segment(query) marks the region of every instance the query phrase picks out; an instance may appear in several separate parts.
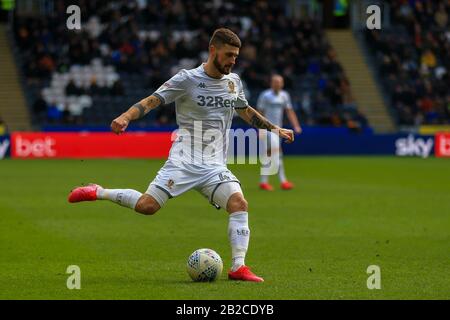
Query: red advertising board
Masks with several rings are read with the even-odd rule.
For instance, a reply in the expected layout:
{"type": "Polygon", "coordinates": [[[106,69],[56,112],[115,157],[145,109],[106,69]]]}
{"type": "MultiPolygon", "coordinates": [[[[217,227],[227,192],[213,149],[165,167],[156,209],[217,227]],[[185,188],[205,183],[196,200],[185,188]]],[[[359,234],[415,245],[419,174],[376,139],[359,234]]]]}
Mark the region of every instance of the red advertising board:
{"type": "Polygon", "coordinates": [[[11,156],[14,158],[167,158],[171,145],[171,132],[135,132],[118,135],[111,133],[45,133],[23,132],[16,132],[11,135],[11,156]]]}
{"type": "Polygon", "coordinates": [[[437,133],[435,137],[435,156],[438,157],[450,157],[450,133],[437,133]]]}

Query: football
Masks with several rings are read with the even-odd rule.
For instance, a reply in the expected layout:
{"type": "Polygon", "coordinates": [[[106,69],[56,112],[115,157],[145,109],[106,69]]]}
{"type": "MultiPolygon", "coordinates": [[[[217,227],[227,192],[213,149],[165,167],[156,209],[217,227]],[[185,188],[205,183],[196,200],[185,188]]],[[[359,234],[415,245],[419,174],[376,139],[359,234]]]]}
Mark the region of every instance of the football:
{"type": "Polygon", "coordinates": [[[192,280],[197,282],[202,281],[213,281],[217,280],[220,276],[222,272],[223,268],[223,263],[221,258],[218,253],[211,249],[203,248],[204,249],[199,249],[193,252],[190,256],[187,263],[187,271],[192,280]]]}

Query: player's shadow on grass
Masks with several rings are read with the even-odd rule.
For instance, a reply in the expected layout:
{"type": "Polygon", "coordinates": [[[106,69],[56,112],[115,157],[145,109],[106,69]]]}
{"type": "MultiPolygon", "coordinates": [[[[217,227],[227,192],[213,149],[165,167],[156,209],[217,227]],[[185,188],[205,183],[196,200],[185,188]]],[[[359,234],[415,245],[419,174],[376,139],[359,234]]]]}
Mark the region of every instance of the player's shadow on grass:
{"type": "Polygon", "coordinates": [[[206,286],[211,285],[211,286],[224,284],[232,282],[237,284],[241,281],[231,281],[225,278],[210,282],[207,281],[203,282],[196,282],[189,279],[183,280],[170,279],[166,278],[163,278],[159,279],[153,279],[145,281],[143,282],[150,284],[150,283],[161,284],[173,285],[200,286],[206,286]]]}
{"type": "MultiPolygon", "coordinates": [[[[163,278],[165,277],[148,279],[146,278],[126,278],[126,279],[119,277],[114,277],[114,279],[109,277],[107,278],[100,278],[90,279],[89,282],[91,285],[102,284],[106,281],[112,283],[119,283],[125,280],[127,284],[133,284],[135,283],[141,285],[147,285],[151,286],[164,284],[169,285],[211,285],[225,283],[231,282],[225,278],[221,278],[215,281],[209,282],[208,281],[202,282],[197,282],[193,281],[188,278],[184,279],[163,278]]],[[[233,281],[234,282],[238,283],[237,281],[233,281]]]]}
{"type": "Polygon", "coordinates": [[[215,281],[209,282],[208,281],[202,282],[196,282],[188,279],[186,280],[163,279],[158,280],[154,279],[150,280],[153,282],[157,282],[161,283],[164,282],[169,284],[190,285],[206,285],[211,284],[211,285],[225,282],[229,282],[228,281],[227,279],[219,279],[215,281]]]}

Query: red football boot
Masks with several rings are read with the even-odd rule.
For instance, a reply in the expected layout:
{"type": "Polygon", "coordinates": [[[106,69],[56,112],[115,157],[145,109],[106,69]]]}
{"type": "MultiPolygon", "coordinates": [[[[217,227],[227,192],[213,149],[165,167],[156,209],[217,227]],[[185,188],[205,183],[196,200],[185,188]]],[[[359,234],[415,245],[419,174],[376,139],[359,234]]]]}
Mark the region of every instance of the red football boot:
{"type": "Polygon", "coordinates": [[[290,190],[294,188],[294,187],[293,183],[289,182],[290,181],[286,181],[282,183],[281,184],[281,189],[286,190],[290,190]]]}
{"type": "Polygon", "coordinates": [[[78,187],[71,191],[68,197],[68,201],[72,203],[84,201],[93,201],[97,200],[97,189],[102,186],[100,186],[96,184],[89,184],[91,185],[80,187],[78,187]]]}
{"type": "Polygon", "coordinates": [[[260,183],[260,185],[259,186],[261,190],[272,191],[275,189],[268,183],[260,183]]]}
{"type": "Polygon", "coordinates": [[[251,272],[250,268],[244,265],[240,267],[240,268],[233,272],[230,270],[228,273],[228,278],[231,280],[240,280],[245,281],[260,282],[264,282],[264,279],[255,275],[253,272],[251,272]]]}

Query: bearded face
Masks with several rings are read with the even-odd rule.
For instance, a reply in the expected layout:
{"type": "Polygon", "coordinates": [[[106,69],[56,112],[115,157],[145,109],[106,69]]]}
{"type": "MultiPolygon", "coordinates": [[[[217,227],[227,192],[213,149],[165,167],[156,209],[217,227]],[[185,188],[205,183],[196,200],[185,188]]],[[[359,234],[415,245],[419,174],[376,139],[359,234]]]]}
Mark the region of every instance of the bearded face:
{"type": "Polygon", "coordinates": [[[221,47],[215,50],[213,61],[214,65],[219,72],[223,74],[228,75],[231,71],[234,65],[235,65],[236,59],[239,53],[239,48],[226,44],[221,47]]]}
{"type": "Polygon", "coordinates": [[[220,73],[227,75],[230,73],[233,66],[233,64],[228,64],[222,63],[222,65],[219,61],[219,60],[217,53],[213,61],[214,65],[220,73]]]}

